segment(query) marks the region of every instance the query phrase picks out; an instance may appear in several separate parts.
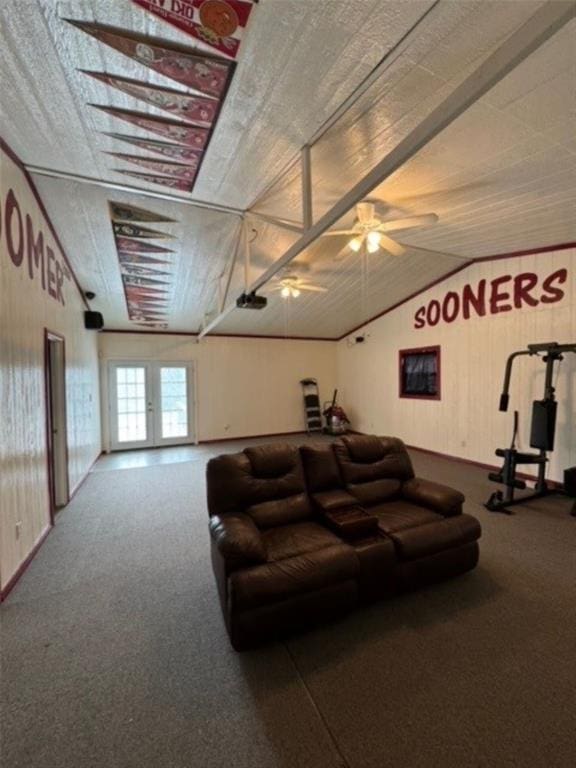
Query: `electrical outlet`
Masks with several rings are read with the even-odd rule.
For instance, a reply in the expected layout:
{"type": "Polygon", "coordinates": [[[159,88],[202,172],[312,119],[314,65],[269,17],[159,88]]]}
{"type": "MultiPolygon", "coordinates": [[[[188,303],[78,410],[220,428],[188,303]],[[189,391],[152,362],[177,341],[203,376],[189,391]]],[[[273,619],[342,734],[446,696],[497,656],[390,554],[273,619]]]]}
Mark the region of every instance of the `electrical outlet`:
{"type": "Polygon", "coordinates": [[[21,532],[22,526],[22,521],[18,521],[15,525],[15,534],[16,540],[19,540],[21,532]]]}

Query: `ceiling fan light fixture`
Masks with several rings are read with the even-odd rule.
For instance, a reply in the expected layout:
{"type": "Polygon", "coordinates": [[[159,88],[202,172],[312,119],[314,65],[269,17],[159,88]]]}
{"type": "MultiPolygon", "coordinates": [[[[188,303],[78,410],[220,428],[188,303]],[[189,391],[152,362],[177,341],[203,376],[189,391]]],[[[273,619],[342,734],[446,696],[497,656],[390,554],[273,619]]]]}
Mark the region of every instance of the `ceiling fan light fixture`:
{"type": "Polygon", "coordinates": [[[288,286],[284,286],[281,291],[281,296],[284,298],[288,298],[290,295],[290,289],[288,286]]]}
{"type": "Polygon", "coordinates": [[[361,248],[362,244],[362,238],[358,237],[352,239],[349,243],[350,248],[355,252],[359,252],[361,248]]]}
{"type": "Polygon", "coordinates": [[[298,289],[297,288],[293,288],[291,292],[291,294],[293,298],[297,298],[301,293],[302,292],[298,289]]]}
{"type": "Polygon", "coordinates": [[[379,248],[381,239],[380,233],[376,231],[371,231],[367,234],[368,248],[371,253],[372,253],[379,248]],[[372,246],[372,249],[369,247],[372,246]]]}

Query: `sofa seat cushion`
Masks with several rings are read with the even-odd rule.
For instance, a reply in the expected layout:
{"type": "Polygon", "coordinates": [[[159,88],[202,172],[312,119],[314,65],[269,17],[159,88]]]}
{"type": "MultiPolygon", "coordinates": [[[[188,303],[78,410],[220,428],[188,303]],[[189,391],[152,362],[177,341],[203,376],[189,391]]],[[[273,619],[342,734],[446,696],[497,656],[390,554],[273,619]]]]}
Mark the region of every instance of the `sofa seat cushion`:
{"type": "Polygon", "coordinates": [[[268,562],[274,562],[314,551],[343,543],[336,535],[318,523],[312,522],[303,522],[267,529],[261,533],[263,543],[267,554],[266,558],[268,562]]]}
{"type": "Polygon", "coordinates": [[[355,484],[351,483],[347,485],[347,489],[361,505],[368,507],[385,501],[393,498],[398,495],[402,484],[400,480],[389,478],[355,484]]]}
{"type": "Polygon", "coordinates": [[[412,560],[433,555],[437,553],[475,542],[481,535],[480,525],[474,517],[464,514],[445,518],[417,526],[396,531],[388,534],[394,543],[398,556],[403,560],[412,560]]]}
{"type": "Polygon", "coordinates": [[[312,552],[236,571],[229,576],[229,594],[232,610],[243,610],[286,600],[295,596],[321,590],[336,584],[357,578],[359,568],[358,559],[353,548],[342,543],[327,546],[312,552]]]}
{"type": "Polygon", "coordinates": [[[396,500],[376,505],[369,508],[369,513],[378,517],[380,530],[388,535],[395,532],[438,521],[443,519],[442,516],[430,510],[401,499],[396,500]]]}

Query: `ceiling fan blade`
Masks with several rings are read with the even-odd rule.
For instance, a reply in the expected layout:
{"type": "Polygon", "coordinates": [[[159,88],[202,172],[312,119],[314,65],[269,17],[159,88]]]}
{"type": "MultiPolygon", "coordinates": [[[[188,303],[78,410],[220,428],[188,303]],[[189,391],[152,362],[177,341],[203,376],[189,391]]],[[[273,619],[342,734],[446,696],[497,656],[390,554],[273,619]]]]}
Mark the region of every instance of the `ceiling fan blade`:
{"type": "Polygon", "coordinates": [[[380,232],[384,232],[410,228],[414,227],[430,225],[436,223],[439,217],[435,213],[430,213],[391,221],[383,223],[376,228],[380,232]]]}
{"type": "Polygon", "coordinates": [[[333,230],[322,233],[321,237],[330,236],[356,235],[360,233],[355,230],[333,230]]]}
{"type": "Polygon", "coordinates": [[[314,292],[319,292],[324,293],[328,292],[328,289],[324,287],[320,286],[312,285],[298,285],[297,288],[301,290],[309,291],[314,292]]]}
{"type": "Polygon", "coordinates": [[[399,256],[403,255],[406,251],[404,247],[392,239],[381,233],[380,240],[380,246],[385,250],[392,254],[392,255],[399,256]]]}

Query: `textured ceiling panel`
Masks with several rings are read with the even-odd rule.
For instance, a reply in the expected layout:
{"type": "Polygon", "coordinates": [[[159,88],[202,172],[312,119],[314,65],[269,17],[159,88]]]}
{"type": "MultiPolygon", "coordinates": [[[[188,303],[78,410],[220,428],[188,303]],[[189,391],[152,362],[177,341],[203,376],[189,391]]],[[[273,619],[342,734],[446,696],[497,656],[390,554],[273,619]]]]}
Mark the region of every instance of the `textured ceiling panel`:
{"type": "MultiPolygon", "coordinates": [[[[482,61],[543,4],[540,0],[509,2],[483,0],[388,2],[380,0],[264,0],[252,13],[233,81],[196,183],[195,196],[226,205],[245,207],[260,195],[258,209],[293,219],[301,218],[300,173],[297,167],[269,189],[270,183],[389,51],[384,72],[313,149],[315,213],[320,214],[378,162],[482,61]],[[405,40],[407,31],[425,17],[405,40]]],[[[265,312],[233,311],[217,332],[337,336],[472,257],[576,239],[574,208],[576,141],[574,135],[576,22],[572,22],[550,40],[373,192],[386,219],[434,211],[441,218],[435,226],[395,233],[402,242],[435,252],[410,251],[399,259],[380,253],[371,258],[365,278],[357,255],[334,261],[345,241],[327,237],[300,256],[290,270],[328,287],[329,293],[303,295],[288,305],[274,293],[265,312]]],[[[62,22],[61,17],[95,21],[191,46],[191,39],[124,0],[78,0],[25,2],[6,0],[0,4],[3,136],[25,163],[118,182],[128,181],[110,168],[138,170],[134,164],[104,153],[119,152],[158,158],[143,146],[126,145],[100,132],[115,132],[153,140],[155,135],[85,105],[92,102],[163,118],[167,113],[76,71],[81,69],[114,74],[173,89],[176,84],[62,22]]],[[[94,307],[104,312],[108,327],[129,327],[107,205],[109,198],[142,206],[176,220],[162,228],[174,235],[174,283],[169,324],[171,330],[198,330],[207,314],[215,314],[227,284],[231,299],[286,251],[298,236],[250,217],[246,226],[253,259],[247,275],[241,248],[232,269],[240,227],[238,217],[87,185],[36,176],[36,182],[82,285],[98,294],[94,307]]],[[[152,191],[158,189],[141,178],[130,183],[152,191]]],[[[347,227],[355,218],[352,212],[340,224],[347,227]]]]}
{"type": "MultiPolygon", "coordinates": [[[[298,0],[265,0],[252,13],[235,74],[195,190],[195,196],[227,205],[246,207],[305,142],[431,5],[433,0],[413,0],[409,3],[383,2],[379,0],[331,0],[329,4],[298,0]]],[[[150,15],[127,0],[66,0],[56,3],[46,0],[23,4],[18,0],[5,0],[0,6],[4,40],[0,55],[5,113],[3,132],[15,151],[29,164],[59,169],[78,174],[118,180],[102,150],[117,151],[118,143],[97,133],[120,131],[117,119],[87,108],[86,103],[106,104],[125,109],[135,109],[160,117],[165,113],[76,72],[80,69],[104,72],[172,88],[176,84],[63,22],[62,18],[98,22],[190,46],[195,43],[186,35],[150,15]]],[[[148,138],[146,131],[128,131],[148,138]]]]}

